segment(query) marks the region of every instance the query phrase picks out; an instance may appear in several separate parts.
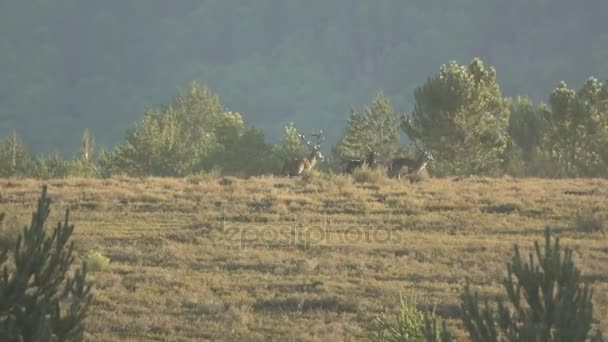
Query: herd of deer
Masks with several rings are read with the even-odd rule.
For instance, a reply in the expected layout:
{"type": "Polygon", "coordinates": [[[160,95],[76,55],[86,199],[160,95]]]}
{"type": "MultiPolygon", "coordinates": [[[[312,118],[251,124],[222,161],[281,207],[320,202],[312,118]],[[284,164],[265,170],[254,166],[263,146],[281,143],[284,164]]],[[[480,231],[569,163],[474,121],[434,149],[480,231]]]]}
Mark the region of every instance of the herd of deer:
{"type": "MultiPolygon", "coordinates": [[[[322,161],[324,158],[321,152],[321,143],[324,139],[321,132],[310,134],[317,139],[314,145],[309,142],[303,135],[299,134],[300,140],[310,148],[310,153],[303,158],[286,160],[283,167],[281,174],[288,177],[299,176],[305,171],[311,170],[318,161],[322,161]]],[[[426,167],[428,163],[433,161],[433,157],[428,151],[420,149],[417,144],[413,145],[421,152],[419,158],[413,158],[400,157],[392,159],[387,166],[388,176],[399,179],[405,174],[411,177],[416,175],[426,167]]],[[[364,165],[373,169],[380,167],[379,158],[379,154],[375,151],[371,151],[365,158],[359,159],[355,159],[343,160],[341,164],[341,172],[350,174],[364,165]]]]}

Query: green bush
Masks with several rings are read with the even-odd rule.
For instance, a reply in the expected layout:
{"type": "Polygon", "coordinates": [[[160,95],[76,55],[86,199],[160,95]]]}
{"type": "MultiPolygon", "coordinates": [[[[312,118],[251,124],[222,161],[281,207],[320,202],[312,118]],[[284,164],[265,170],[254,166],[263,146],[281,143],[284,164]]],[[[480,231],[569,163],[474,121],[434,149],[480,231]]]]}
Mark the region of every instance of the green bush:
{"type": "Polygon", "coordinates": [[[105,269],[110,263],[110,259],[102,254],[100,251],[93,251],[86,256],[86,260],[85,261],[89,270],[94,271],[99,271],[105,269]]]}
{"type": "Polygon", "coordinates": [[[444,336],[437,325],[438,319],[434,311],[430,312],[425,312],[417,308],[415,297],[411,296],[405,298],[401,295],[400,300],[400,308],[398,314],[391,314],[386,312],[376,316],[373,322],[373,327],[371,335],[371,340],[375,342],[390,342],[413,341],[436,341],[449,340],[449,336],[444,328],[444,336]]]}
{"type": "Polygon", "coordinates": [[[0,251],[0,265],[4,270],[4,275],[0,280],[0,341],[55,341],[82,340],[84,329],[83,323],[92,298],[90,291],[91,285],[86,281],[87,269],[85,264],[72,274],[70,269],[74,261],[73,252],[73,243],[67,244],[74,228],[69,222],[69,211],[66,211],[65,220],[57,225],[50,235],[44,227],[49,214],[51,201],[47,196],[47,190],[45,186],[39,199],[37,209],[33,214],[30,225],[24,228],[17,240],[14,251],[3,247],[0,251]]]}

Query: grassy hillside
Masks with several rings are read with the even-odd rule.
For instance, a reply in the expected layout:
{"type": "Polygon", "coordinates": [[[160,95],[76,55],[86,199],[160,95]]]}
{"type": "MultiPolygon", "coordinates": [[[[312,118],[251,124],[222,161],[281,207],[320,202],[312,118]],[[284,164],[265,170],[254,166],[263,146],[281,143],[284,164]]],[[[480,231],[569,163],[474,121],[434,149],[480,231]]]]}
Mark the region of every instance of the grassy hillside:
{"type": "MultiPolygon", "coordinates": [[[[112,259],[110,265],[93,272],[96,298],[87,324],[91,341],[131,340],[260,340],[345,341],[366,339],[373,316],[385,309],[396,311],[400,294],[414,293],[422,306],[437,305],[438,313],[448,320],[456,338],[465,336],[456,314],[465,277],[470,277],[475,289],[488,296],[503,295],[500,285],[514,242],[528,251],[534,240],[542,240],[544,227],[551,224],[560,234],[563,244],[573,248],[578,265],[594,286],[594,317],[608,335],[608,238],[598,232],[586,232],[607,209],[608,181],[595,179],[563,180],[466,178],[462,179],[433,179],[413,184],[381,179],[371,184],[359,184],[344,176],[314,176],[306,179],[254,178],[248,180],[235,178],[139,179],[120,178],[105,180],[74,179],[45,181],[54,200],[52,219],[57,222],[66,208],[72,208],[77,253],[82,259],[95,250],[112,259]]],[[[15,234],[14,226],[26,224],[43,181],[0,179],[0,211],[8,214],[1,232],[1,243],[7,243],[15,234]]]]}

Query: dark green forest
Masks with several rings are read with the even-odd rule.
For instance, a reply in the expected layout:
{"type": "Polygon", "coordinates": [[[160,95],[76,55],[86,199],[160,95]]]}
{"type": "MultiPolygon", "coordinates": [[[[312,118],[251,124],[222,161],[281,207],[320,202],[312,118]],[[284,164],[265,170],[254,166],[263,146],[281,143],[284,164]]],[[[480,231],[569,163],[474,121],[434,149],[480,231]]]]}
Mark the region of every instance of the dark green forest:
{"type": "Polygon", "coordinates": [[[57,151],[66,156],[76,153],[83,130],[87,127],[95,137],[98,146],[110,148],[125,139],[125,131],[141,120],[145,109],[169,103],[178,91],[186,89],[192,80],[206,85],[219,96],[224,106],[242,114],[246,125],[261,128],[269,142],[278,142],[289,121],[303,131],[323,128],[328,136],[328,146],[337,142],[345,127],[351,108],[370,103],[378,90],[382,90],[397,112],[410,114],[414,108],[414,90],[420,86],[444,64],[452,60],[467,65],[475,56],[497,69],[497,81],[504,96],[528,95],[534,102],[547,101],[550,93],[562,80],[577,90],[590,75],[604,80],[608,72],[608,30],[603,17],[608,11],[608,2],[596,0],[580,3],[562,0],[493,0],[415,1],[381,0],[374,1],[216,0],[113,0],[86,2],[74,0],[8,0],[0,3],[0,137],[6,137],[15,131],[28,147],[36,153],[57,151]]]}

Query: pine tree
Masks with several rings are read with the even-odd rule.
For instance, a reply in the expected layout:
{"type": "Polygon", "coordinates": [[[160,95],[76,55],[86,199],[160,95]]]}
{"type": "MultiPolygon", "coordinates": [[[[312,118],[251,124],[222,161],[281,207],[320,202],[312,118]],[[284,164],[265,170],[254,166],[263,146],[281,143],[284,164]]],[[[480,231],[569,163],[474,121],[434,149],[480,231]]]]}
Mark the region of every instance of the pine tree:
{"type": "Polygon", "coordinates": [[[415,90],[415,107],[411,117],[403,117],[402,128],[411,140],[419,140],[430,150],[435,160],[433,170],[438,174],[496,174],[502,169],[503,155],[508,142],[507,130],[509,115],[507,104],[501,93],[496,77],[495,68],[486,68],[481,60],[476,58],[467,66],[461,66],[454,61],[442,66],[437,74],[431,78],[422,86],[415,90]]]}
{"type": "Polygon", "coordinates": [[[75,227],[69,223],[69,211],[66,212],[64,221],[58,224],[49,236],[44,227],[50,211],[51,200],[47,196],[47,189],[45,185],[38,201],[37,210],[33,213],[30,225],[24,228],[17,241],[14,251],[4,250],[0,251],[0,264],[3,268],[4,274],[0,281],[0,341],[79,341],[83,340],[84,326],[83,322],[92,299],[90,283],[86,280],[87,272],[86,264],[76,270],[73,276],[69,276],[70,268],[75,260],[73,254],[73,242],[67,243],[75,227]]]}
{"type": "Polygon", "coordinates": [[[10,136],[0,143],[0,177],[22,176],[26,176],[31,174],[34,164],[34,159],[26,148],[21,140],[17,135],[15,131],[10,136]]]}
{"type": "Polygon", "coordinates": [[[561,175],[574,176],[604,176],[608,174],[608,153],[605,147],[608,143],[608,84],[602,83],[591,76],[577,92],[569,88],[564,82],[560,82],[558,86],[552,93],[549,100],[550,109],[543,111],[544,117],[544,138],[543,151],[553,163],[555,168],[561,171],[561,175]]]}
{"type": "Polygon", "coordinates": [[[94,139],[92,135],[87,128],[83,133],[79,150],[77,157],[72,161],[70,163],[70,175],[80,177],[96,177],[99,173],[95,164],[94,156],[95,150],[95,144],[94,139]]]}
{"type": "Polygon", "coordinates": [[[508,274],[503,283],[509,302],[508,306],[499,300],[497,310],[492,310],[487,301],[482,309],[478,295],[472,293],[467,281],[461,306],[463,321],[472,341],[486,342],[497,341],[587,341],[602,341],[601,334],[590,338],[592,319],[592,291],[588,284],[582,284],[580,272],[574,264],[572,250],[567,248],[562,252],[558,237],[552,242],[550,228],[545,230],[545,241],[544,254],[537,242],[535,242],[536,264],[531,253],[527,263],[522,257],[516,244],[514,248],[514,254],[507,268],[508,274]]]}
{"type": "Polygon", "coordinates": [[[399,142],[400,128],[399,130],[400,120],[399,115],[392,107],[385,95],[380,91],[374,98],[371,107],[365,106],[361,115],[352,108],[345,132],[342,139],[336,147],[334,153],[337,158],[343,160],[365,158],[370,152],[374,152],[378,153],[380,161],[388,161],[394,156],[399,142]]]}

